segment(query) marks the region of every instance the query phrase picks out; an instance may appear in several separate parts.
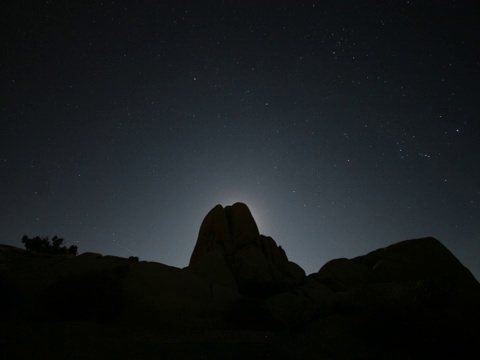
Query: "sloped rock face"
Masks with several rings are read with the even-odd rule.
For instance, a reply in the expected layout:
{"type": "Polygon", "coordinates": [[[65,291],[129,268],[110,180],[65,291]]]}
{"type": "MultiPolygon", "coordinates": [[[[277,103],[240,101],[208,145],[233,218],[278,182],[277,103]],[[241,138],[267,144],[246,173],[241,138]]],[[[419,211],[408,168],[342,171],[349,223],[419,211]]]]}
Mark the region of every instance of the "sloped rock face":
{"type": "Polygon", "coordinates": [[[182,326],[176,317],[195,318],[216,313],[211,303],[217,300],[209,287],[197,276],[181,269],[157,263],[142,262],[133,262],[128,259],[91,253],[84,253],[78,256],[42,254],[0,245],[0,254],[4,255],[0,260],[0,282],[1,290],[8,292],[9,297],[1,296],[0,303],[10,308],[14,306],[16,320],[20,319],[24,321],[33,319],[37,321],[53,320],[58,321],[96,321],[105,322],[120,321],[150,324],[167,320],[182,326]]]}
{"type": "Polygon", "coordinates": [[[321,317],[312,322],[312,336],[316,337],[327,332],[347,340],[332,346],[339,346],[334,351],[338,353],[346,350],[350,345],[348,358],[379,356],[383,358],[421,358],[425,357],[450,358],[473,351],[476,343],[480,338],[476,324],[480,321],[480,284],[450,251],[437,240],[432,237],[404,241],[352,259],[338,259],[328,262],[316,273],[308,277],[316,282],[332,290],[330,313],[329,318],[335,319],[335,328],[321,317]],[[358,352],[358,343],[362,346],[363,355],[358,352]]]}
{"type": "MultiPolygon", "coordinates": [[[[368,286],[373,293],[377,287],[381,293],[388,287],[392,291],[391,297],[395,297],[397,301],[401,298],[402,294],[412,301],[417,301],[421,298],[429,297],[431,301],[440,301],[454,305],[460,302],[464,304],[474,302],[480,299],[480,286],[469,270],[465,268],[451,252],[436,239],[431,237],[404,241],[352,259],[335,259],[327,263],[315,274],[310,275],[313,279],[329,287],[336,292],[346,292],[352,294],[368,286]],[[408,291],[412,292],[419,291],[418,297],[412,294],[406,295],[408,291]]],[[[386,294],[378,294],[384,301],[386,294]]]]}
{"type": "MultiPolygon", "coordinates": [[[[215,206],[207,215],[201,225],[198,238],[189,264],[189,268],[201,274],[213,283],[218,283],[220,277],[210,271],[210,275],[206,275],[208,268],[222,268],[230,272],[236,282],[236,286],[241,293],[265,293],[275,292],[298,283],[305,279],[305,273],[297,264],[290,262],[282,248],[278,246],[272,238],[261,235],[250,211],[244,203],[237,203],[224,208],[220,205],[215,206]]],[[[230,286],[234,285],[229,281],[230,286]]]]}
{"type": "Polygon", "coordinates": [[[317,282],[330,288],[336,295],[336,305],[348,311],[376,312],[380,308],[398,308],[416,311],[436,311],[441,309],[453,317],[463,318],[480,304],[480,285],[474,277],[447,248],[434,238],[422,238],[401,242],[352,259],[338,259],[328,262],[316,273],[308,276],[317,282]]]}

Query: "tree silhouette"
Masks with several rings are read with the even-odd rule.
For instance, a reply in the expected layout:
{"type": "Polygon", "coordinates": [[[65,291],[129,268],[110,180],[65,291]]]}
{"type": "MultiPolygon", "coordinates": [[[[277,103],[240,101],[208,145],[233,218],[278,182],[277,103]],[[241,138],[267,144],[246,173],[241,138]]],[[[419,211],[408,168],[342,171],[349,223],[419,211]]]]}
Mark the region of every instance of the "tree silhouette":
{"type": "Polygon", "coordinates": [[[52,247],[54,251],[59,251],[63,244],[64,244],[64,240],[63,238],[59,238],[56,236],[55,235],[52,239],[52,247]]]}
{"type": "Polygon", "coordinates": [[[43,253],[58,254],[66,254],[77,255],[78,247],[75,245],[71,245],[68,249],[64,244],[65,240],[57,236],[53,236],[51,244],[48,237],[41,238],[38,236],[31,238],[24,234],[21,241],[24,245],[26,250],[31,251],[43,253]]]}
{"type": "Polygon", "coordinates": [[[68,254],[75,255],[76,257],[78,248],[76,245],[71,245],[68,249],[68,254]]]}

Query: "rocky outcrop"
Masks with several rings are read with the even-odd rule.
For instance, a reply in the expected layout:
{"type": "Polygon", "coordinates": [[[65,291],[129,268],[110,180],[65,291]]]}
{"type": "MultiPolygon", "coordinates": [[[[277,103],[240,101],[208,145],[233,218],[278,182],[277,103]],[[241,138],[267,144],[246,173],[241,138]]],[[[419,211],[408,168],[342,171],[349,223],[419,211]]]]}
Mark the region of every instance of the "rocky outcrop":
{"type": "Polygon", "coordinates": [[[243,247],[255,243],[260,234],[257,226],[250,211],[246,205],[242,203],[234,203],[236,204],[224,208],[220,205],[215,206],[206,216],[201,225],[197,241],[191,257],[189,265],[193,265],[205,254],[215,249],[221,249],[226,255],[230,256],[243,247]]]}
{"type": "MultiPolygon", "coordinates": [[[[395,322],[396,314],[404,314],[408,318],[422,318],[422,327],[429,328],[432,324],[432,317],[443,316],[454,326],[464,326],[471,313],[479,313],[475,310],[480,303],[480,286],[471,273],[435,238],[426,238],[404,241],[352,259],[341,258],[329,261],[317,272],[306,277],[304,271],[297,265],[289,261],[285,251],[271,238],[260,234],[251,213],[245,204],[238,203],[224,208],[218,205],[209,212],[202,223],[197,241],[188,269],[200,277],[214,289],[221,290],[235,304],[232,318],[253,311],[257,314],[249,324],[254,329],[263,326],[257,319],[268,319],[279,328],[290,329],[318,322],[320,327],[325,326],[325,319],[339,318],[338,323],[342,323],[346,315],[351,318],[347,323],[379,322],[379,328],[372,329],[372,333],[388,333],[395,322]],[[420,314],[429,313],[429,318],[424,320],[420,314]],[[238,300],[245,296],[250,300],[246,302],[238,300]],[[252,297],[258,299],[254,306],[251,301],[252,297]]],[[[229,308],[231,303],[226,300],[218,302],[229,308]]],[[[240,316],[244,326],[246,316],[240,316]]]]}
{"type": "Polygon", "coordinates": [[[305,279],[305,272],[296,264],[289,261],[285,252],[272,238],[261,235],[250,211],[244,203],[237,203],[224,208],[220,205],[215,206],[207,215],[201,225],[198,238],[188,267],[212,283],[221,283],[227,286],[234,287],[231,278],[235,279],[235,285],[241,293],[255,293],[262,292],[266,293],[278,292],[301,282],[305,279]],[[214,268],[221,271],[213,271],[207,270],[214,268]]]}
{"type": "Polygon", "coordinates": [[[329,338],[330,351],[342,358],[422,358],[426,357],[447,358],[462,356],[476,350],[476,343],[480,338],[476,325],[480,319],[480,285],[474,277],[447,248],[434,238],[422,238],[401,242],[352,259],[336,259],[325,264],[317,273],[309,275],[309,280],[331,290],[330,294],[324,291],[320,297],[310,298],[327,314],[318,316],[309,322],[302,338],[307,339],[303,346],[322,351],[317,345],[318,338],[329,338]]]}
{"type": "Polygon", "coordinates": [[[193,265],[199,261],[206,253],[210,252],[215,248],[228,248],[231,243],[231,235],[229,223],[226,212],[221,205],[217,205],[208,213],[202,222],[196,244],[190,259],[189,266],[193,265]]]}
{"type": "MultiPolygon", "coordinates": [[[[398,303],[403,295],[405,300],[418,301],[423,297],[429,297],[431,301],[441,301],[453,304],[474,302],[480,299],[480,289],[478,283],[469,270],[465,268],[455,256],[443,245],[436,238],[424,238],[404,241],[352,259],[336,259],[325,264],[317,273],[310,275],[315,280],[329,287],[334,291],[348,293],[354,297],[368,287],[373,296],[377,288],[379,298],[384,299],[388,290],[398,303]]],[[[372,301],[371,296],[368,301],[372,301]]]]}
{"type": "Polygon", "coordinates": [[[480,311],[480,284],[446,247],[434,238],[408,240],[350,259],[342,258],[329,261],[316,273],[306,276],[299,266],[289,261],[284,251],[272,238],[261,235],[247,206],[242,203],[227,207],[217,206],[205,217],[189,266],[181,269],[153,262],[133,262],[123,258],[87,253],[78,256],[43,254],[0,245],[0,305],[5,311],[0,323],[0,358],[64,358],[83,348],[82,358],[98,357],[98,349],[113,358],[141,358],[148,352],[152,358],[178,358],[179,348],[188,359],[207,354],[209,358],[231,357],[323,358],[407,358],[478,358],[478,354],[480,311]],[[52,349],[60,356],[50,356],[52,349]]]}

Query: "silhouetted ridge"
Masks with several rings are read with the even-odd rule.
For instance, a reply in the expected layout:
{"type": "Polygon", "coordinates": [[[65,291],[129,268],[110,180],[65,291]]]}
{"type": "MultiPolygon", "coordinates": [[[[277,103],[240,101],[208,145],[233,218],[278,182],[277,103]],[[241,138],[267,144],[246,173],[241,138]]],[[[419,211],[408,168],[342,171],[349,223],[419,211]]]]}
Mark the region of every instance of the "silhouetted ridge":
{"type": "Polygon", "coordinates": [[[260,234],[251,213],[245,204],[237,203],[228,207],[215,206],[205,217],[188,267],[182,269],[157,263],[84,252],[78,256],[24,250],[0,244],[0,304],[5,313],[0,319],[0,358],[65,358],[74,356],[81,358],[148,358],[179,358],[179,348],[184,352],[182,358],[234,358],[291,358],[367,359],[392,358],[418,359],[431,358],[477,358],[480,335],[480,284],[450,251],[435,238],[425,238],[403,241],[351,259],[334,259],[323,265],[318,272],[307,276],[299,266],[289,261],[285,253],[272,238],[260,234]]]}

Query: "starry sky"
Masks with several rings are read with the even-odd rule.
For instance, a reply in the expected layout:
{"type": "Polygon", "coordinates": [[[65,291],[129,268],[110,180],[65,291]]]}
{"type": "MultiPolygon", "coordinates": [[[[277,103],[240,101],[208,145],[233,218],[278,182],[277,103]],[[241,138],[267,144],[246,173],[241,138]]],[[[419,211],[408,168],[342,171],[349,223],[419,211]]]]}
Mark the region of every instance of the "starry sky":
{"type": "Polygon", "coordinates": [[[248,204],[262,233],[273,237],[291,259],[311,274],[332,258],[357,256],[402,240],[427,236],[437,237],[480,279],[480,180],[479,61],[480,16],[476,1],[226,1],[50,1],[2,1],[0,109],[0,242],[21,247],[21,235],[60,236],[83,252],[89,251],[153,261],[184,268],[188,263],[203,218],[216,204],[229,205],[239,201],[248,204]]]}

